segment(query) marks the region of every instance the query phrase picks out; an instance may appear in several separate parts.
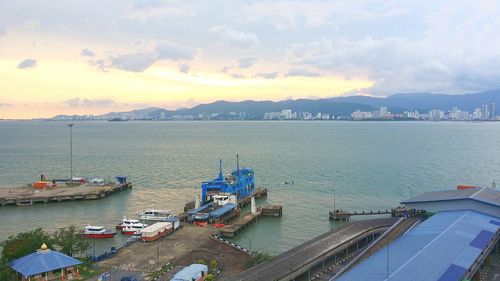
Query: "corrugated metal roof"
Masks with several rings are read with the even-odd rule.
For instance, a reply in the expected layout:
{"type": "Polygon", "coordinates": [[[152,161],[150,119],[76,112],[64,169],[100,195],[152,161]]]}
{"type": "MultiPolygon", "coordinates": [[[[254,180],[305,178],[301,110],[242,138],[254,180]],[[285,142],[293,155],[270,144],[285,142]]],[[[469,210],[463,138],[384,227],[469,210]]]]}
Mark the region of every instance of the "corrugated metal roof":
{"type": "Polygon", "coordinates": [[[189,266],[184,268],[180,271],[174,275],[172,279],[169,280],[174,281],[192,281],[193,278],[197,279],[202,276],[201,274],[202,270],[205,274],[208,272],[208,268],[206,265],[200,264],[192,264],[189,266]]]}
{"type": "Polygon", "coordinates": [[[460,280],[455,277],[461,275],[469,269],[481,252],[488,235],[485,232],[496,233],[500,227],[496,222],[500,222],[500,218],[486,215],[472,211],[449,211],[436,214],[393,242],[389,246],[379,251],[340,277],[338,280],[347,280],[351,281],[362,280],[387,280],[387,259],[389,271],[389,280],[460,280]]]}
{"type": "Polygon", "coordinates": [[[203,205],[195,209],[188,211],[187,213],[191,215],[195,214],[199,212],[212,206],[213,204],[214,203],[209,203],[204,205],[203,205]]]}
{"type": "Polygon", "coordinates": [[[232,203],[228,203],[210,213],[210,216],[214,218],[217,218],[223,215],[229,211],[237,207],[237,204],[232,203]]]}
{"type": "Polygon", "coordinates": [[[26,277],[59,269],[64,268],[70,267],[76,265],[81,264],[81,262],[71,257],[56,251],[48,250],[43,251],[39,251],[20,258],[11,262],[9,265],[11,268],[26,277]]]}
{"type": "Polygon", "coordinates": [[[424,202],[441,201],[459,200],[470,199],[500,207],[500,191],[495,190],[485,187],[480,188],[475,188],[459,190],[438,191],[434,192],[426,192],[410,199],[402,202],[400,202],[405,204],[410,203],[424,202]]]}

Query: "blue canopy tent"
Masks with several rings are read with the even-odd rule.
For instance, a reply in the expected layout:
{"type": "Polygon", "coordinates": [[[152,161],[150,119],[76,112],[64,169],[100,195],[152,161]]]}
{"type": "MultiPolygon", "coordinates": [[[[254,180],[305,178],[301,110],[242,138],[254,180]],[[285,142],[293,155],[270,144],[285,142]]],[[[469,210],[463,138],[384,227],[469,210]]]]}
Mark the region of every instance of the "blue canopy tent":
{"type": "Polygon", "coordinates": [[[13,270],[17,272],[22,276],[22,280],[36,280],[37,276],[41,280],[49,280],[49,273],[56,270],[61,270],[61,279],[67,277],[67,269],[82,263],[82,262],[59,252],[48,249],[44,243],[41,248],[33,253],[20,258],[11,262],[9,265],[13,270]]]}

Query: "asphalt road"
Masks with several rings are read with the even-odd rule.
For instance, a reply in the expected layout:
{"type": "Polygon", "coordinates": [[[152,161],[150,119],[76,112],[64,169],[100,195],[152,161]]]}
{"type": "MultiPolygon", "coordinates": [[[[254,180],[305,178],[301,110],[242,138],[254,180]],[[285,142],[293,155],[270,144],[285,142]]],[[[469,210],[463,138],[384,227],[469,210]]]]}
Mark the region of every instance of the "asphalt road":
{"type": "Polygon", "coordinates": [[[319,236],[300,245],[278,256],[271,261],[259,265],[243,272],[230,280],[247,281],[275,280],[284,277],[288,273],[296,270],[302,266],[320,257],[329,252],[339,245],[354,238],[368,230],[380,227],[389,226],[396,222],[398,219],[390,218],[384,218],[380,219],[376,219],[353,222],[319,236]]]}
{"type": "MultiPolygon", "coordinates": [[[[140,272],[135,272],[123,271],[118,269],[114,270],[112,269],[108,271],[110,275],[105,277],[104,281],[119,281],[124,277],[129,276],[137,278],[140,281],[144,280],[142,277],[143,274],[140,272]]],[[[97,276],[87,281],[94,281],[98,280],[99,276],[97,276]]]]}

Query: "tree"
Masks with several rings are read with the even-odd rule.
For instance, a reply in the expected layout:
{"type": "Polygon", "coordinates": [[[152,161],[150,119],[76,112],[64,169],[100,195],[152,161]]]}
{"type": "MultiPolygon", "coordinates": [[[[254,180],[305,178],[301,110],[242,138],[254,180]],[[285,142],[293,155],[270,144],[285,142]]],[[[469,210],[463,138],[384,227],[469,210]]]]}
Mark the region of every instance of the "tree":
{"type": "Polygon", "coordinates": [[[205,281],[214,281],[215,279],[214,275],[211,274],[207,274],[205,281]]]}
{"type": "Polygon", "coordinates": [[[2,260],[7,263],[11,261],[21,257],[32,253],[39,249],[44,242],[50,249],[53,243],[51,236],[41,228],[39,228],[32,231],[18,233],[17,235],[8,237],[5,241],[1,242],[0,245],[2,248],[2,260]]]}
{"type": "Polygon", "coordinates": [[[61,249],[61,252],[67,255],[72,256],[86,252],[90,247],[90,243],[83,238],[80,234],[77,228],[73,224],[71,226],[59,229],[53,235],[53,243],[61,249]]]}
{"type": "Polygon", "coordinates": [[[271,255],[267,253],[258,251],[254,251],[252,254],[250,262],[249,267],[252,267],[261,263],[272,260],[274,257],[271,255]]]}
{"type": "Polygon", "coordinates": [[[16,259],[21,257],[32,253],[39,249],[42,245],[44,243],[50,248],[52,244],[52,240],[49,234],[45,232],[41,227],[32,231],[18,233],[17,235],[8,237],[7,240],[0,243],[0,247],[2,248],[0,263],[0,280],[14,280],[15,276],[14,272],[8,267],[8,263],[16,259]]]}
{"type": "Polygon", "coordinates": [[[210,262],[210,267],[212,271],[212,272],[216,272],[218,268],[218,263],[216,259],[212,259],[210,262]]]}

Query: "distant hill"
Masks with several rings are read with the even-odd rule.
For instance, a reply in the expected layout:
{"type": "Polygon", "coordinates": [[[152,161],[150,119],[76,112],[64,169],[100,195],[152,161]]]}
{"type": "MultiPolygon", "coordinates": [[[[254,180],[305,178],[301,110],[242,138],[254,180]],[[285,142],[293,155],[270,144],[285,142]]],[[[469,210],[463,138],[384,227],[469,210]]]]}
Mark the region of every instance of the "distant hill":
{"type": "MultiPolygon", "coordinates": [[[[117,118],[130,119],[156,119],[162,117],[171,117],[175,115],[189,115],[198,116],[198,114],[210,114],[217,113],[222,115],[232,112],[246,112],[246,119],[258,119],[262,118],[265,112],[276,112],[285,109],[290,109],[297,112],[310,112],[314,114],[319,112],[326,113],[337,116],[347,116],[357,109],[364,111],[371,111],[377,109],[381,106],[387,106],[392,113],[400,113],[405,110],[412,111],[427,112],[432,109],[449,110],[455,106],[463,110],[472,111],[483,104],[496,103],[500,108],[500,89],[470,94],[456,95],[421,93],[395,94],[384,98],[365,96],[353,96],[318,99],[304,99],[275,101],[255,101],[249,100],[237,102],[221,101],[205,104],[201,104],[188,109],[168,110],[156,107],[153,107],[125,112],[111,112],[97,117],[106,120],[117,118]]],[[[70,116],[57,115],[52,119],[57,119],[61,117],[72,117],[70,116]]]]}
{"type": "Polygon", "coordinates": [[[408,110],[414,110],[427,111],[432,109],[449,110],[453,107],[456,106],[461,109],[471,112],[476,108],[484,104],[488,104],[493,102],[500,106],[500,89],[499,89],[476,93],[460,95],[421,93],[397,94],[391,95],[386,98],[378,98],[362,96],[356,96],[333,98],[335,100],[339,101],[360,103],[374,107],[387,106],[392,110],[392,108],[398,108],[408,110]]]}

